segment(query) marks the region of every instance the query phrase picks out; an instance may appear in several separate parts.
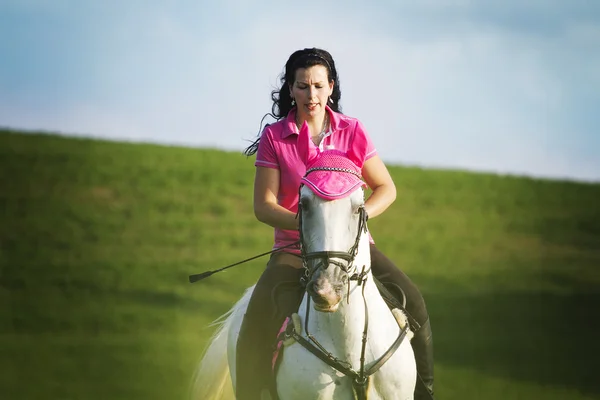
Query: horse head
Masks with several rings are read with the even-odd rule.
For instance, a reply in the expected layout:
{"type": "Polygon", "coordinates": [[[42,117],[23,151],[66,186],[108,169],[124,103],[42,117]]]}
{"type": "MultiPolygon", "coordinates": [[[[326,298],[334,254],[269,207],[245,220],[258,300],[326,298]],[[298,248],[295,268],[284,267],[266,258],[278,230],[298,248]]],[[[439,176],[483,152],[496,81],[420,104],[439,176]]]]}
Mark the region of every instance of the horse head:
{"type": "Polygon", "coordinates": [[[301,248],[307,275],[307,291],[314,303],[314,307],[317,311],[328,312],[336,311],[340,303],[355,285],[360,283],[357,277],[363,277],[361,268],[370,264],[369,246],[366,222],[367,216],[364,207],[364,183],[361,178],[361,170],[367,149],[359,144],[353,146],[346,152],[335,150],[321,151],[312,143],[306,122],[300,131],[298,142],[299,154],[304,161],[306,168],[306,173],[301,181],[298,210],[300,221],[301,248]]]}

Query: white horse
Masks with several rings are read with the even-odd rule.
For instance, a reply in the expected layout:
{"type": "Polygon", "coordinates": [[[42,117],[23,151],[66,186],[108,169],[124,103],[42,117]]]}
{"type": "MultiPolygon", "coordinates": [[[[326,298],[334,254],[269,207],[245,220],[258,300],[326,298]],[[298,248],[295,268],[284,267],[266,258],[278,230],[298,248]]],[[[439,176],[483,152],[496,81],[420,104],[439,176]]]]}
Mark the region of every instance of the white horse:
{"type": "MultiPolygon", "coordinates": [[[[413,334],[408,328],[406,315],[398,309],[390,310],[377,288],[370,270],[370,248],[364,204],[364,191],[360,187],[345,197],[334,200],[323,200],[307,184],[300,189],[300,225],[301,242],[307,274],[307,290],[287,337],[276,372],[277,392],[280,400],[329,399],[362,399],[377,400],[412,399],[416,382],[416,363],[410,342],[413,334]]],[[[235,359],[237,338],[253,288],[251,286],[232,309],[217,321],[219,327],[206,350],[195,379],[194,400],[218,400],[235,399],[235,359]]]]}

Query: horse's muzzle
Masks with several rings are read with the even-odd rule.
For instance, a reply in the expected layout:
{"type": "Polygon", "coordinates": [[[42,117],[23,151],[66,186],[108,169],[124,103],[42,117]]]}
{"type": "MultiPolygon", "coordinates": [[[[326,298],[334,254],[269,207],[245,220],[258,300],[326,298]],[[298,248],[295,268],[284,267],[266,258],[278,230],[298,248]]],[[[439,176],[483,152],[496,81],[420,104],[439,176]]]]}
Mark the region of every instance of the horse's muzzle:
{"type": "Polygon", "coordinates": [[[335,312],[337,309],[341,300],[341,286],[332,285],[328,278],[321,276],[310,281],[307,286],[307,290],[314,303],[314,310],[322,312],[335,312]]]}

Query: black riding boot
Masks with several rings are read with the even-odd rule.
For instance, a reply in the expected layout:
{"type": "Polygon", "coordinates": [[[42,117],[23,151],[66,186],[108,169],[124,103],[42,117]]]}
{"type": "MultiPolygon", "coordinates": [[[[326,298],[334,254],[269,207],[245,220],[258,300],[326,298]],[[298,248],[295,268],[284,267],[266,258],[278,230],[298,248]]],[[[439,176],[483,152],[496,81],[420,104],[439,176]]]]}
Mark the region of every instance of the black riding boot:
{"type": "Polygon", "coordinates": [[[416,331],[411,342],[415,356],[417,370],[418,376],[415,391],[415,400],[433,400],[434,391],[433,387],[434,375],[433,345],[431,325],[428,318],[426,323],[422,325],[420,329],[416,331]]]}
{"type": "Polygon", "coordinates": [[[299,281],[304,270],[292,267],[301,265],[300,258],[287,253],[274,253],[271,258],[265,270],[254,288],[239,334],[236,352],[236,400],[260,400],[262,390],[273,390],[273,385],[271,367],[272,355],[276,337],[286,317],[290,314],[297,311],[303,296],[303,291],[299,281]]]}

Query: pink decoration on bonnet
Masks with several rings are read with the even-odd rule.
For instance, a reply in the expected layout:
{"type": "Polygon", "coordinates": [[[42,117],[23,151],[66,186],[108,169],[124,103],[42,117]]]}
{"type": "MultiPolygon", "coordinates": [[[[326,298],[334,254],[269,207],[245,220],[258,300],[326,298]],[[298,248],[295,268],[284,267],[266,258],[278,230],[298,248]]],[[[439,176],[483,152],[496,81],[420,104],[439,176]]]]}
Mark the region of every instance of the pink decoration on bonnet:
{"type": "Polygon", "coordinates": [[[311,139],[307,123],[305,122],[300,130],[298,140],[298,152],[306,167],[308,174],[301,179],[301,183],[308,185],[320,197],[327,200],[333,200],[346,197],[359,187],[366,185],[361,178],[361,170],[366,154],[366,147],[364,143],[353,144],[346,153],[338,150],[326,150],[322,151],[314,145],[311,139]],[[315,168],[319,170],[309,171],[315,168]],[[323,169],[335,169],[333,170],[321,170],[323,169]]]}

